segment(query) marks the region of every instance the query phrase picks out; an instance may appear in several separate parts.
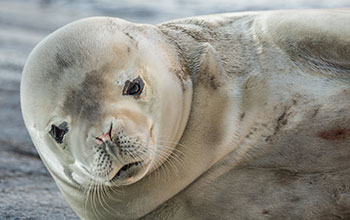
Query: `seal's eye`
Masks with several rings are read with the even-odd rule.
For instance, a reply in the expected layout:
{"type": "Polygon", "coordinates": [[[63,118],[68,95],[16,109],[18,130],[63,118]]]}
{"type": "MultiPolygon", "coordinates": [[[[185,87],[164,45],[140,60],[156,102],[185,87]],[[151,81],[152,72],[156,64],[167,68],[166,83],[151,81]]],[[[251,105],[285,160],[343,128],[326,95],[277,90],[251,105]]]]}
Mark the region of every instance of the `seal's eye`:
{"type": "Polygon", "coordinates": [[[137,83],[133,83],[135,84],[132,84],[128,91],[128,95],[135,95],[139,93],[140,89],[140,85],[137,83]]]}
{"type": "Polygon", "coordinates": [[[67,122],[63,122],[59,126],[53,125],[51,125],[51,129],[49,133],[55,140],[57,143],[61,144],[63,141],[64,136],[68,131],[67,122]]]}
{"type": "Polygon", "coordinates": [[[125,83],[122,94],[124,95],[128,95],[136,97],[140,96],[143,90],[144,84],[140,76],[139,76],[131,82],[128,79],[125,83]]]}

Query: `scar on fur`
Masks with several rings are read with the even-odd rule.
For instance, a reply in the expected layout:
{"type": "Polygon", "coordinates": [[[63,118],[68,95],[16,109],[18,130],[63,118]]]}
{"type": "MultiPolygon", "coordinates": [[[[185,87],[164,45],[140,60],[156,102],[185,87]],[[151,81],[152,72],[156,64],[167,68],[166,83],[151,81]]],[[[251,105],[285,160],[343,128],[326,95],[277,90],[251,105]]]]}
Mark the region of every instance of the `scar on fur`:
{"type": "Polygon", "coordinates": [[[350,129],[348,129],[336,128],[331,130],[320,132],[318,134],[319,137],[326,140],[331,140],[344,139],[350,136],[350,129]]]}

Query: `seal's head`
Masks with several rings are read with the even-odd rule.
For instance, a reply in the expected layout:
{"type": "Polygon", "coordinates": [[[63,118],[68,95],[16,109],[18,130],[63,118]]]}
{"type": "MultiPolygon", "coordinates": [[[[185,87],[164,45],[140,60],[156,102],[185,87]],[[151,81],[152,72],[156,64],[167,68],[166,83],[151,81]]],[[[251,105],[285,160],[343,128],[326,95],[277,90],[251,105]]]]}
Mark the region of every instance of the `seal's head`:
{"type": "Polygon", "coordinates": [[[96,184],[108,186],[123,186],[132,184],[140,180],[166,162],[172,153],[182,134],[188,118],[191,95],[191,82],[178,66],[176,58],[170,53],[156,29],[149,26],[132,24],[122,20],[113,18],[90,18],[75,22],[60,29],[47,37],[32,52],[24,68],[21,89],[21,105],[26,126],[35,145],[43,161],[62,189],[62,185],[83,188],[96,184]]]}

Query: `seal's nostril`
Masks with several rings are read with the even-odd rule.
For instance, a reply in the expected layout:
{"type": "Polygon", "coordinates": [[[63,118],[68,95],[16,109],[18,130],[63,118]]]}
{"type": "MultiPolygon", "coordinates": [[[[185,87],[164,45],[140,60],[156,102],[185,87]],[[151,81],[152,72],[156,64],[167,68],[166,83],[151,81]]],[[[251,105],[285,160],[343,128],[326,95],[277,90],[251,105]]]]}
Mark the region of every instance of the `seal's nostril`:
{"type": "Polygon", "coordinates": [[[100,137],[96,137],[94,138],[102,143],[104,142],[103,139],[99,138],[100,137]]]}
{"type": "Polygon", "coordinates": [[[110,129],[108,133],[110,139],[112,140],[112,135],[113,123],[111,123],[110,129]]]}
{"type": "Polygon", "coordinates": [[[113,124],[111,123],[110,127],[108,132],[104,133],[101,133],[103,134],[97,137],[95,137],[96,140],[102,143],[105,143],[107,141],[112,141],[112,134],[113,124]]]}

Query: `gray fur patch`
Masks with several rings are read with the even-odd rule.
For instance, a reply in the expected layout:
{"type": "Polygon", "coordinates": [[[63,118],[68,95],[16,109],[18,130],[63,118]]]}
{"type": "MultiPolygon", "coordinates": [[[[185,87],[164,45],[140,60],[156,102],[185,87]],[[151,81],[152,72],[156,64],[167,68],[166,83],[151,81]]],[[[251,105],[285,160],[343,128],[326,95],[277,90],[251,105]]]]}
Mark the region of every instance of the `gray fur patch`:
{"type": "Polygon", "coordinates": [[[62,72],[63,70],[72,66],[75,65],[75,60],[70,56],[63,56],[62,54],[58,53],[57,52],[55,56],[57,67],[58,65],[59,72],[62,72]]]}
{"type": "Polygon", "coordinates": [[[91,120],[96,120],[101,113],[101,107],[102,103],[105,99],[108,93],[108,85],[104,79],[105,67],[100,70],[94,70],[90,72],[85,74],[85,78],[83,82],[79,86],[68,91],[65,96],[66,98],[63,105],[63,108],[65,112],[73,117],[88,118],[91,120]]]}

